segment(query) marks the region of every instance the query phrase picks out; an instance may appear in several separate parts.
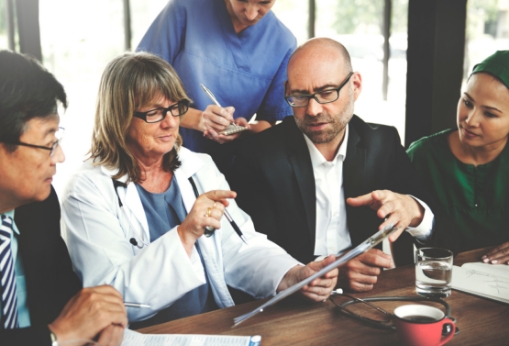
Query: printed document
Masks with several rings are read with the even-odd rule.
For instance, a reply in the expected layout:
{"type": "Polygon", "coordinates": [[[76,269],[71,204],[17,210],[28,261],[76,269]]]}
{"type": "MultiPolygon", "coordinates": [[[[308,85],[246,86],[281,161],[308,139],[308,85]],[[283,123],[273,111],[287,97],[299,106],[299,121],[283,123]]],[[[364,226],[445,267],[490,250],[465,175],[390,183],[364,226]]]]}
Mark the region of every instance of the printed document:
{"type": "Polygon", "coordinates": [[[143,334],[126,328],[121,346],[203,346],[259,346],[261,341],[261,336],[241,336],[219,335],[169,334],[143,334]]]}

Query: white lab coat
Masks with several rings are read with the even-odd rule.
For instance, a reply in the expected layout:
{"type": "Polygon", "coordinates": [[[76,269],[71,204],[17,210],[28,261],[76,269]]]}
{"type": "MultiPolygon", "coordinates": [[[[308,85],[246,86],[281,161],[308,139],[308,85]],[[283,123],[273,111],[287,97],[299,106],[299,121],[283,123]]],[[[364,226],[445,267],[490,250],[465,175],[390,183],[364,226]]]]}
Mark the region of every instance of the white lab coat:
{"type": "MultiPolygon", "coordinates": [[[[187,255],[175,228],[151,243],[147,220],[135,183],[128,183],[126,187],[117,187],[118,197],[111,177],[115,172],[86,162],[80,171],[73,176],[65,193],[62,204],[63,216],[66,227],[67,244],[75,270],[86,287],[109,284],[119,290],[126,302],[149,304],[151,308],[128,308],[128,317],[131,322],[142,320],[150,317],[160,310],[169,306],[186,293],[205,283],[203,267],[195,247],[191,258],[187,255]],[[130,244],[130,238],[135,238],[139,246],[130,244]],[[122,202],[124,211],[119,207],[119,197],[122,202]],[[140,249],[143,240],[147,245],[140,249]]],[[[200,237],[198,242],[216,303],[221,308],[235,305],[227,289],[227,284],[252,295],[257,298],[264,298],[275,294],[275,290],[286,272],[299,263],[279,247],[266,239],[265,235],[255,232],[251,218],[238,207],[232,199],[228,210],[248,240],[249,245],[244,244],[224,216],[221,221],[221,227],[210,238],[200,237]]],[[[194,153],[185,148],[181,148],[179,154],[182,165],[174,173],[180,189],[186,210],[190,211],[196,198],[188,178],[192,176],[200,193],[216,189],[229,190],[229,186],[209,156],[205,154],[194,153]]],[[[118,180],[125,183],[127,177],[118,180]]]]}

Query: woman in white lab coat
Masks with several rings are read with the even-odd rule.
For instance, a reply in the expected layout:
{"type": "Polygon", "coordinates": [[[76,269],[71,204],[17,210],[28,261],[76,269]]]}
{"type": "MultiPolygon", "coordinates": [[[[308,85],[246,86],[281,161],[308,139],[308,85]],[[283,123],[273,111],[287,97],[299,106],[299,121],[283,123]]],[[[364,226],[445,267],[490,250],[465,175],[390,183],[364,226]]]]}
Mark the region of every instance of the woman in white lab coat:
{"type": "MultiPolygon", "coordinates": [[[[187,110],[189,101],[175,71],[167,62],[153,55],[145,53],[127,53],[115,59],[107,66],[100,83],[91,152],[91,157],[71,180],[63,200],[63,216],[66,226],[68,248],[76,271],[86,287],[101,284],[111,284],[122,293],[125,302],[146,305],[150,307],[127,307],[130,322],[146,320],[144,326],[234,305],[226,285],[243,291],[257,298],[264,298],[275,294],[320,269],[335,258],[302,266],[282,249],[255,231],[250,217],[238,208],[234,200],[235,195],[208,155],[194,153],[181,146],[181,139],[178,133],[180,118],[187,110]],[[244,243],[223,215],[226,206],[249,243],[244,243]],[[202,236],[206,226],[217,230],[209,237],[202,236]]],[[[321,301],[327,298],[335,284],[337,271],[335,270],[302,290],[303,294],[312,300],[321,301]]]]}

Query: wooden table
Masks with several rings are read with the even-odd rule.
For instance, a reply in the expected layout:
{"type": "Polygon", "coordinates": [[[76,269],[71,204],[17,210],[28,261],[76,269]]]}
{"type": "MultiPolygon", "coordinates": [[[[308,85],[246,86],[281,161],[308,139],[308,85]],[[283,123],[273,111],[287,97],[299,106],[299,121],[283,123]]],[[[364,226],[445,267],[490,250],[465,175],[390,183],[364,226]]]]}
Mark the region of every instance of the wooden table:
{"type": "MultiPolygon", "coordinates": [[[[310,303],[294,295],[278,303],[232,329],[233,318],[248,312],[261,305],[260,301],[243,304],[138,330],[143,333],[160,334],[213,334],[236,335],[262,335],[262,346],[276,345],[399,345],[395,331],[373,328],[340,313],[331,300],[323,303],[310,303]]],[[[460,333],[454,337],[448,345],[509,345],[509,305],[485,299],[453,290],[451,296],[445,299],[451,307],[451,315],[456,318],[460,333]]],[[[369,292],[354,294],[358,297],[387,296],[415,296],[415,275],[413,266],[406,266],[383,272],[373,290],[369,292]]],[[[478,261],[486,249],[479,249],[459,254],[454,260],[454,265],[460,265],[467,262],[478,261]]],[[[382,302],[376,304],[392,313],[395,307],[408,302],[382,302]]],[[[344,297],[336,297],[338,302],[346,301],[344,297]]],[[[440,304],[435,305],[443,309],[440,304]]]]}

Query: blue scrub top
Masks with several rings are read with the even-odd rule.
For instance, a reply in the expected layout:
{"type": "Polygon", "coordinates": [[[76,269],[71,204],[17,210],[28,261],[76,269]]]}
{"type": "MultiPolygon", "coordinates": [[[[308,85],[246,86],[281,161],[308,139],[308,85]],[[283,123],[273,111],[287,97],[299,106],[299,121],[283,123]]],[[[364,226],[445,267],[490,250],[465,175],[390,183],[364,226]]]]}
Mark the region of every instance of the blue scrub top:
{"type": "MultiPolygon", "coordinates": [[[[156,240],[184,220],[187,214],[176,179],[173,177],[171,184],[167,191],[159,194],[146,191],[144,188],[137,184],[136,185],[148,222],[151,242],[156,240]]],[[[208,278],[205,284],[187,293],[167,308],[160,311],[153,317],[141,322],[134,324],[135,328],[140,328],[165,322],[214,310],[218,308],[215,302],[208,278]]],[[[202,256],[197,243],[196,246],[206,273],[207,271],[202,259],[202,256]]]]}
{"type": "MultiPolygon", "coordinates": [[[[243,117],[249,120],[256,112],[258,120],[276,121],[294,113],[284,99],[284,84],[288,59],[296,46],[296,40],[292,33],[278,20],[271,10],[258,23],[236,34],[224,0],[170,0],[167,5],[152,24],[136,50],[150,52],[161,56],[174,67],[182,81],[189,96],[194,102],[193,107],[203,110],[212,103],[200,86],[200,82],[209,88],[223,107],[235,106],[234,117],[243,117]]],[[[220,145],[203,137],[201,132],[180,127],[180,132],[184,141],[184,146],[193,151],[210,153],[213,157],[220,145]]]]}

